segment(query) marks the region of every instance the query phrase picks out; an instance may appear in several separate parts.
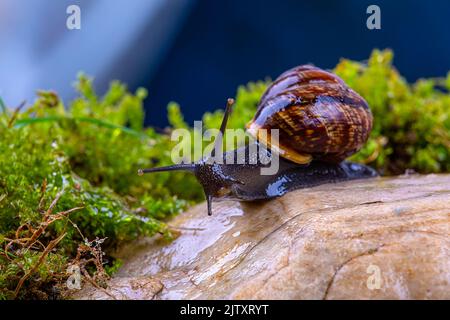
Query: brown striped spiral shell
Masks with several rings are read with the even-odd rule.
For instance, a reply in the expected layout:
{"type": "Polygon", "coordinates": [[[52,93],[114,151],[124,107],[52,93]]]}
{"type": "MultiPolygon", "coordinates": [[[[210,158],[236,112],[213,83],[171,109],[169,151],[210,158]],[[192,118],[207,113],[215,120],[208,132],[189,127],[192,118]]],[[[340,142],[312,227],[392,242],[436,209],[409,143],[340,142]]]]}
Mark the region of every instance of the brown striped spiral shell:
{"type": "Polygon", "coordinates": [[[365,100],[348,86],[338,76],[311,65],[303,65],[291,69],[283,73],[270,85],[261,99],[254,117],[247,126],[247,131],[261,142],[268,145],[270,141],[270,135],[263,135],[260,129],[266,129],[270,134],[270,129],[279,129],[279,145],[271,146],[283,157],[300,164],[306,164],[315,159],[336,163],[340,162],[360,149],[368,139],[372,126],[372,114],[365,100]]]}

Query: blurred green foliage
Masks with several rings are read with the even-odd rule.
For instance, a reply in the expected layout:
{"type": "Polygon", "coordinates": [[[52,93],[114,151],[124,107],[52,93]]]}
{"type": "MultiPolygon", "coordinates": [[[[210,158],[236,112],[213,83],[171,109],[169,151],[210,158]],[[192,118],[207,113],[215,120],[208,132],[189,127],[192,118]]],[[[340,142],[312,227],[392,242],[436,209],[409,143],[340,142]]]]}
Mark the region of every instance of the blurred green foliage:
{"type": "MultiPolygon", "coordinates": [[[[162,173],[140,177],[136,175],[137,168],[171,165],[170,153],[178,141],[171,141],[170,132],[177,127],[196,132],[184,119],[178,103],[170,102],[167,109],[170,127],[162,133],[150,128],[144,128],[144,113],[142,102],[148,93],[142,88],[133,94],[121,82],[112,82],[109,91],[101,98],[95,93],[91,79],[81,74],[75,86],[80,96],[66,106],[54,92],[40,91],[34,103],[23,111],[7,109],[0,100],[0,299],[12,298],[22,278],[26,277],[17,298],[50,297],[55,287],[68,279],[67,266],[74,262],[81,247],[90,246],[94,239],[106,239],[101,244],[106,256],[105,272],[113,272],[121,264],[111,256],[115,248],[125,241],[160,233],[170,239],[170,230],[164,222],[167,218],[202,200],[204,194],[192,175],[181,172],[162,173]],[[45,230],[34,244],[25,238],[44,226],[45,230]],[[49,220],[45,220],[47,211],[53,201],[58,198],[49,220]],[[45,249],[56,239],[63,236],[54,249],[46,253],[45,249]]],[[[410,168],[421,173],[450,171],[450,73],[443,79],[422,79],[411,85],[406,82],[392,65],[393,52],[375,50],[367,62],[362,63],[343,59],[333,70],[368,101],[374,115],[374,128],[369,141],[351,160],[368,163],[384,174],[399,174],[410,168]]],[[[238,88],[228,128],[243,129],[255,112],[260,98],[271,81],[267,80],[247,84],[238,88]]],[[[222,110],[203,114],[203,130],[219,127],[223,114],[222,110]]],[[[87,270],[92,276],[99,268],[92,264],[87,270]]],[[[236,141],[241,146],[245,141],[236,141]]]]}

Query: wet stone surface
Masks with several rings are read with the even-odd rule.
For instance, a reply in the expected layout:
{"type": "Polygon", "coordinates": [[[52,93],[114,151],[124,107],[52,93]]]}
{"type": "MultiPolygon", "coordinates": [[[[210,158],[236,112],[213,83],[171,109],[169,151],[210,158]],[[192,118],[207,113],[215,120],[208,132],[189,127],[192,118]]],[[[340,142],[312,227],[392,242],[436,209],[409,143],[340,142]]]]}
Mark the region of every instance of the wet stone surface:
{"type": "Polygon", "coordinates": [[[158,237],[140,240],[123,247],[116,255],[125,261],[123,266],[110,282],[107,290],[101,290],[86,286],[73,297],[80,299],[317,299],[450,299],[450,175],[414,175],[389,178],[379,178],[326,185],[296,191],[271,201],[255,203],[214,202],[212,218],[206,215],[206,204],[201,204],[175,218],[170,224],[180,234],[172,243],[163,243],[158,237]]]}

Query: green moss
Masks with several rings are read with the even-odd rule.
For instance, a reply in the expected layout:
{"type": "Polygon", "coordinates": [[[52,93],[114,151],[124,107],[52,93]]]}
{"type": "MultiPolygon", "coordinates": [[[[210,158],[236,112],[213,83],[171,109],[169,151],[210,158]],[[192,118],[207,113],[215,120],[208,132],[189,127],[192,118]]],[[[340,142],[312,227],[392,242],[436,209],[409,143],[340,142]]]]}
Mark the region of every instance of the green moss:
{"type": "MultiPolygon", "coordinates": [[[[170,231],[163,221],[203,198],[202,191],[192,175],[179,172],[163,173],[141,177],[135,175],[138,168],[171,164],[170,152],[175,144],[168,135],[143,126],[144,114],[142,103],[148,93],[142,88],[133,94],[120,82],[112,82],[109,91],[102,97],[97,96],[92,85],[92,80],[81,73],[75,86],[79,93],[79,97],[66,106],[54,92],[38,92],[36,101],[26,111],[8,110],[0,98],[0,299],[13,298],[21,278],[26,278],[16,296],[20,298],[52,298],[56,287],[64,291],[68,265],[75,263],[83,267],[93,279],[102,282],[107,275],[116,271],[122,262],[111,257],[114,250],[120,244],[138,237],[160,233],[170,239],[170,231]],[[43,231],[32,244],[27,239],[44,227],[43,231]],[[59,199],[51,213],[47,211],[54,199],[59,199]],[[107,256],[101,260],[100,246],[107,256]],[[52,244],[56,246],[46,253],[52,244]]],[[[409,85],[392,65],[393,52],[375,50],[367,62],[363,63],[342,59],[334,71],[367,100],[374,114],[374,128],[369,141],[353,160],[370,164],[385,174],[398,174],[410,169],[425,173],[450,171],[450,74],[441,79],[423,79],[409,85]]],[[[233,113],[229,121],[229,128],[243,128],[253,115],[261,96],[269,84],[269,80],[246,84],[238,88],[233,113]]],[[[171,102],[168,106],[169,131],[174,128],[193,130],[185,121],[178,103],[171,102]]],[[[202,115],[205,129],[219,127],[223,112],[220,110],[202,115]]]]}
{"type": "Polygon", "coordinates": [[[185,209],[189,204],[202,198],[202,191],[197,188],[195,179],[182,173],[154,175],[143,178],[136,175],[138,168],[170,163],[170,151],[172,144],[168,136],[156,134],[152,129],[143,129],[144,115],[142,101],[147,94],[141,89],[134,94],[128,93],[124,85],[113,82],[109,91],[103,98],[98,98],[92,88],[92,81],[82,75],[77,85],[80,95],[66,109],[55,93],[39,91],[37,100],[28,110],[16,114],[13,124],[10,116],[13,112],[5,110],[0,117],[0,231],[2,242],[0,246],[0,298],[11,298],[19,280],[29,271],[28,264],[33,265],[50,241],[65,233],[65,237],[26,282],[18,297],[30,297],[31,291],[40,290],[44,294],[61,279],[68,276],[60,265],[68,263],[76,257],[78,246],[88,240],[106,238],[101,247],[107,254],[108,272],[115,270],[118,265],[110,255],[118,244],[146,235],[150,236],[156,233],[171,236],[163,220],[185,209]],[[44,213],[57,194],[62,194],[52,214],[66,211],[76,207],[83,207],[64,218],[53,222],[39,238],[40,246],[24,246],[16,241],[33,233],[24,231],[17,236],[16,231],[20,226],[35,230],[41,226],[44,213]]]}
{"type": "Polygon", "coordinates": [[[392,65],[393,53],[389,50],[380,51],[374,50],[366,65],[344,59],[336,66],[335,71],[341,77],[353,88],[366,99],[372,110],[374,117],[374,127],[369,141],[360,153],[354,155],[353,160],[364,162],[376,167],[384,174],[402,174],[407,168],[423,173],[450,171],[450,112],[449,77],[440,79],[421,79],[413,84],[409,84],[392,65]]]}

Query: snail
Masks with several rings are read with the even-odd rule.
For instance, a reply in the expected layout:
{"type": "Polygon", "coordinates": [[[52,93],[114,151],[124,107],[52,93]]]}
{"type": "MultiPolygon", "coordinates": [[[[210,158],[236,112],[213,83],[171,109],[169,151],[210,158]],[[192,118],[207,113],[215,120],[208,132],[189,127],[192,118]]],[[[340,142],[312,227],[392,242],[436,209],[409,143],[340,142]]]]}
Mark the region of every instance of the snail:
{"type": "MultiPolygon", "coordinates": [[[[327,183],[374,177],[378,175],[375,170],[365,165],[345,161],[346,158],[360,150],[369,137],[373,120],[369,107],[365,100],[349,87],[336,75],[311,65],[303,65],[291,69],[280,75],[267,89],[260,101],[253,119],[246,126],[248,133],[255,139],[248,145],[223,153],[224,160],[228,157],[236,158],[239,153],[245,155],[244,164],[222,164],[209,161],[217,148],[214,148],[210,157],[203,158],[199,162],[190,164],[179,164],[171,166],[138,170],[140,176],[145,173],[178,170],[192,171],[203,187],[207,202],[208,215],[212,215],[212,201],[227,199],[242,201],[265,200],[281,196],[288,192],[298,189],[311,187],[327,183]],[[259,169],[268,166],[267,161],[263,162],[258,154],[250,151],[251,143],[266,147],[266,157],[273,162],[273,155],[278,155],[279,166],[276,175],[261,175],[259,169]],[[278,143],[274,143],[262,131],[277,128],[279,135],[278,143]]],[[[221,137],[224,133],[234,100],[229,98],[220,129],[221,137]]],[[[221,139],[216,138],[215,143],[221,143],[221,139]]]]}

